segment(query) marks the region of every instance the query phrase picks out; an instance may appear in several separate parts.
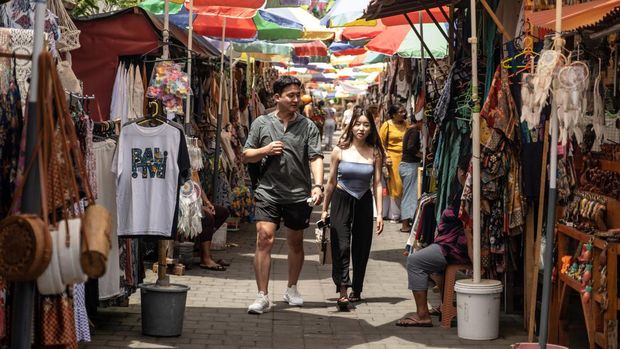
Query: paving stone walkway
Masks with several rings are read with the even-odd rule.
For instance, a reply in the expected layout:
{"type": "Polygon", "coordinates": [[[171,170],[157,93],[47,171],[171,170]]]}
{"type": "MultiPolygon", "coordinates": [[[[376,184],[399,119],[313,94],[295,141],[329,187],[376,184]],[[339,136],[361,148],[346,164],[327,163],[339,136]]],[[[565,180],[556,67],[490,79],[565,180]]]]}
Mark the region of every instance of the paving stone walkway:
{"type": "MultiPolygon", "coordinates": [[[[505,349],[514,343],[526,341],[526,334],[523,329],[521,317],[501,315],[500,338],[492,341],[471,341],[458,338],[456,328],[441,329],[436,317],[433,328],[403,328],[394,326],[397,320],[415,310],[415,303],[407,285],[405,259],[402,254],[408,234],[399,233],[400,224],[386,222],[386,230],[380,237],[375,236],[366,276],[362,302],[349,312],[338,312],[335,305],[337,294],[331,279],[331,265],[320,265],[312,227],[306,231],[304,245],[307,256],[298,287],[306,303],[300,308],[290,306],[282,301],[287,281],[287,247],[284,233],[278,232],[273,250],[272,271],[269,292],[276,305],[273,311],[259,316],[246,314],[247,306],[253,301],[256,291],[252,261],[255,241],[254,225],[243,225],[241,231],[228,233],[228,242],[239,244],[224,251],[214,251],[215,256],[231,262],[231,266],[224,272],[201,270],[196,266],[181,277],[172,277],[170,281],[190,286],[182,336],[174,338],[156,338],[141,336],[140,294],[132,295],[129,308],[99,309],[92,343],[80,346],[88,349],[131,348],[313,348],[321,349],[334,348],[401,348],[406,349],[437,348],[505,349]]],[[[429,292],[431,303],[438,304],[439,296],[429,292]]],[[[148,270],[147,281],[153,282],[157,276],[148,270]]],[[[318,220],[318,212],[314,212],[312,221],[318,220]]]]}

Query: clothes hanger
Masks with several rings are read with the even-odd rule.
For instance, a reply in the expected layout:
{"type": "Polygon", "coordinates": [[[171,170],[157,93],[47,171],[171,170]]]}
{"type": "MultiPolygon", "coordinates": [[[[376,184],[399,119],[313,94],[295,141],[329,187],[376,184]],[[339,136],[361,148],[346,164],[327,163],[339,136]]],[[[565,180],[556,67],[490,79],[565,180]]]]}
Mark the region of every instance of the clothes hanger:
{"type": "Polygon", "coordinates": [[[147,124],[155,126],[159,126],[163,124],[170,124],[170,120],[161,114],[160,109],[159,103],[153,100],[148,103],[148,108],[154,107],[153,112],[143,117],[132,120],[124,124],[123,128],[131,124],[135,123],[143,127],[143,124],[147,124]],[[157,125],[153,125],[154,122],[157,125]]]}
{"type": "Polygon", "coordinates": [[[184,46],[179,45],[171,42],[167,43],[161,42],[158,46],[148,51],[140,56],[141,62],[146,63],[160,62],[169,61],[175,62],[177,61],[181,62],[190,60],[195,58],[195,56],[199,56],[199,53],[184,46]],[[166,46],[176,48],[184,52],[192,54],[192,58],[185,57],[162,59],[164,58],[159,58],[152,60],[144,59],[152,53],[166,46]]]}

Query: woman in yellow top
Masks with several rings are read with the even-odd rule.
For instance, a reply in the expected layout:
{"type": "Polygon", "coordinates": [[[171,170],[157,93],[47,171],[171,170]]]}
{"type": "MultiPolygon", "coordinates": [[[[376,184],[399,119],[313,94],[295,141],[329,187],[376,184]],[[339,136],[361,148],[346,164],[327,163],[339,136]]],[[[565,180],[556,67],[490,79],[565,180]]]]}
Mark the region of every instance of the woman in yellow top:
{"type": "Polygon", "coordinates": [[[389,199],[385,199],[383,205],[383,212],[385,217],[392,220],[400,221],[400,204],[403,188],[399,172],[399,167],[403,150],[403,136],[410,125],[406,118],[406,110],[404,106],[399,103],[392,104],[388,111],[388,120],[383,123],[380,130],[380,137],[386,151],[386,161],[389,171],[389,178],[387,184],[389,199]]]}

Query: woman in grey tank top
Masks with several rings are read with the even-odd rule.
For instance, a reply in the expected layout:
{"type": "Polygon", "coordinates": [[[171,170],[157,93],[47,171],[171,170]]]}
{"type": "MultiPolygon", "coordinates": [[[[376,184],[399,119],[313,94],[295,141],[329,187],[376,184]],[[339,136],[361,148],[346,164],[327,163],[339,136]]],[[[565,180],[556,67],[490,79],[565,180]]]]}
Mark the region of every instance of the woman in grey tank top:
{"type": "Polygon", "coordinates": [[[340,310],[348,310],[349,303],[360,301],[364,278],[371,247],[373,230],[373,190],[377,211],[376,231],[378,236],[383,230],[381,169],[384,159],[384,153],[374,121],[365,114],[358,114],[353,117],[345,134],[331,154],[330,173],[325,192],[325,199],[323,205],[322,220],[326,220],[329,215],[331,223],[332,278],[340,295],[337,304],[340,310]],[[349,266],[352,261],[353,268],[353,279],[349,275],[349,266]],[[351,286],[352,291],[347,297],[347,291],[351,286]]]}

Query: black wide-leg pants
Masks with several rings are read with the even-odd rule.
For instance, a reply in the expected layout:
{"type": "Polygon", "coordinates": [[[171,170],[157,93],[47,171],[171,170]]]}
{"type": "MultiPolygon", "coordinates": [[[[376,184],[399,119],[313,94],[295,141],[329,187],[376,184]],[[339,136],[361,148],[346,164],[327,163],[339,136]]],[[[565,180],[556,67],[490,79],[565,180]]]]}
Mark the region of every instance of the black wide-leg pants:
{"type": "Polygon", "coordinates": [[[361,198],[357,199],[342,189],[336,188],[332,196],[330,213],[331,227],[330,235],[332,252],[332,277],[338,293],[341,286],[352,287],[353,291],[359,294],[363,289],[363,284],[371,247],[373,230],[373,206],[371,189],[367,191],[361,198]],[[349,276],[349,269],[351,258],[353,269],[353,283],[349,276]]]}

